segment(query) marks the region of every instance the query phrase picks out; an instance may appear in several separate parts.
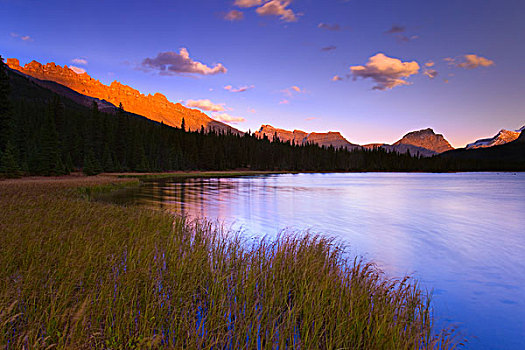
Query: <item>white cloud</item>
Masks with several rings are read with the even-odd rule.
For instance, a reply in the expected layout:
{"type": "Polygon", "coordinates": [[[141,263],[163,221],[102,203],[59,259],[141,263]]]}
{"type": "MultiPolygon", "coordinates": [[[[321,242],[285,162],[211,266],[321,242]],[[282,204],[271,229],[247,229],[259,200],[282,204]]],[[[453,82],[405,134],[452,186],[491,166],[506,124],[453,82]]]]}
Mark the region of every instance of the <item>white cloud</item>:
{"type": "Polygon", "coordinates": [[[238,21],[243,19],[244,17],[244,16],[243,12],[236,10],[230,10],[224,17],[224,19],[231,21],[238,21]]]}
{"type": "Polygon", "coordinates": [[[74,63],[80,65],[87,65],[88,63],[86,59],[80,58],[76,58],[71,61],[74,63]]]}
{"type": "Polygon", "coordinates": [[[187,100],[185,104],[187,107],[192,108],[198,108],[202,110],[214,112],[221,112],[226,110],[224,106],[224,104],[216,104],[211,101],[208,99],[202,99],[200,100],[187,100]]]}
{"type": "Polygon", "coordinates": [[[232,116],[226,113],[213,113],[212,116],[212,118],[218,121],[229,123],[238,123],[247,121],[242,117],[232,116]]]}
{"type": "Polygon", "coordinates": [[[468,54],[463,56],[463,60],[461,62],[457,63],[457,66],[462,68],[471,69],[481,67],[488,67],[494,65],[494,61],[491,60],[484,57],[478,56],[474,54],[468,54]]]}
{"type": "Polygon", "coordinates": [[[290,0],[271,0],[256,9],[256,13],[262,16],[278,16],[284,21],[289,22],[293,22],[297,21],[297,16],[292,10],[287,8],[291,2],[290,0]]]}
{"type": "Polygon", "coordinates": [[[234,5],[243,8],[247,8],[252,7],[259,6],[262,4],[262,0],[235,0],[234,5]]]}
{"type": "Polygon", "coordinates": [[[74,66],[69,66],[70,69],[77,74],[82,74],[86,72],[86,70],[82,68],[74,66]]]}
{"type": "Polygon", "coordinates": [[[187,73],[205,75],[212,75],[222,73],[226,73],[227,70],[221,63],[215,64],[212,68],[200,62],[192,60],[189,56],[189,51],[185,48],[181,48],[179,53],[173,52],[161,52],[154,58],[147,58],[143,60],[142,67],[146,69],[151,69],[158,70],[161,75],[171,75],[187,73]]]}
{"type": "Polygon", "coordinates": [[[350,69],[354,80],[360,77],[365,79],[370,78],[378,84],[373,87],[373,89],[382,90],[391,89],[394,87],[404,85],[409,85],[411,84],[404,79],[414,74],[418,74],[420,66],[416,61],[408,62],[403,62],[398,59],[389,57],[381,53],[379,53],[374,56],[370,57],[365,66],[351,66],[350,69]]]}
{"type": "Polygon", "coordinates": [[[330,80],[335,81],[340,81],[344,79],[340,76],[338,75],[336,75],[330,80]]]}
{"type": "Polygon", "coordinates": [[[248,90],[252,89],[256,86],[252,85],[248,86],[243,86],[238,88],[234,88],[232,85],[228,85],[224,87],[224,89],[234,93],[244,92],[248,90]]]}
{"type": "Polygon", "coordinates": [[[289,104],[290,103],[289,100],[285,99],[282,100],[278,103],[281,104],[289,104]]]}

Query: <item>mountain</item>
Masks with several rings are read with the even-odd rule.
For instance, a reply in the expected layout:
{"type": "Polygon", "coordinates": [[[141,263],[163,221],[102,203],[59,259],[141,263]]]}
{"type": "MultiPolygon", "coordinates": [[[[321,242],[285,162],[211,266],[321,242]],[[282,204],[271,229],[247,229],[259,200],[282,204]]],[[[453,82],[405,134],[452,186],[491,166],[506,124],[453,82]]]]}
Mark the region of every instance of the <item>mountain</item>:
{"type": "MultiPolygon", "coordinates": [[[[180,103],[173,103],[160,93],[144,95],[137,90],[115,81],[108,86],[95,79],[91,78],[87,73],[78,74],[66,66],[62,67],[53,63],[41,64],[35,60],[22,67],[17,59],[6,59],[7,66],[35,79],[36,83],[60,94],[57,90],[64,91],[61,87],[48,83],[54,82],[64,86],[80,94],[96,99],[107,108],[111,108],[110,104],[117,106],[121,103],[126,111],[140,115],[152,120],[176,127],[180,127],[184,117],[186,128],[193,130],[199,130],[202,126],[207,130],[211,129],[239,133],[237,129],[212,119],[200,111],[182,106],[180,103]]],[[[67,97],[71,98],[70,93],[67,97]]]]}
{"type": "Polygon", "coordinates": [[[414,146],[426,149],[432,151],[436,153],[440,153],[454,149],[445,138],[440,134],[436,134],[431,128],[427,128],[422,130],[410,132],[402,137],[403,138],[393,144],[393,146],[399,146],[403,145],[414,146]]]}
{"type": "Polygon", "coordinates": [[[262,125],[260,129],[253,134],[260,138],[266,136],[269,140],[273,140],[275,134],[282,141],[292,141],[296,144],[314,143],[323,146],[333,146],[337,148],[344,147],[350,150],[358,148],[364,148],[369,149],[382,148],[389,152],[393,152],[404,153],[408,152],[413,155],[420,155],[424,157],[429,157],[453,149],[446,139],[440,134],[435,134],[432,129],[427,129],[411,132],[407,134],[401,139],[392,145],[379,143],[363,145],[363,146],[351,143],[342,136],[339,132],[317,133],[309,133],[299,130],[292,131],[276,128],[270,125],[262,125]]]}
{"type": "Polygon", "coordinates": [[[523,130],[515,140],[501,145],[471,149],[458,149],[446,152],[440,155],[440,157],[465,161],[469,160],[472,161],[492,162],[495,164],[510,163],[511,165],[510,170],[525,169],[525,130],[523,130]],[[519,166],[511,166],[516,163],[519,166]]]}
{"type": "Polygon", "coordinates": [[[524,127],[520,130],[522,130],[520,134],[520,135],[515,142],[518,143],[525,143],[525,127],[524,127]]]}
{"type": "Polygon", "coordinates": [[[343,147],[349,150],[359,148],[360,146],[349,142],[338,132],[317,133],[315,132],[309,133],[299,130],[290,131],[288,130],[275,128],[270,125],[262,125],[260,129],[254,133],[256,137],[261,138],[265,136],[270,140],[273,141],[275,135],[277,135],[278,139],[285,142],[294,142],[295,144],[302,145],[308,143],[312,143],[327,147],[330,146],[337,148],[343,147]]]}
{"type": "Polygon", "coordinates": [[[428,128],[422,130],[410,132],[405,135],[398,141],[391,145],[387,144],[369,144],[362,146],[368,149],[378,148],[382,148],[388,151],[394,151],[400,153],[404,153],[408,152],[413,155],[420,155],[424,157],[430,157],[449,150],[454,149],[445,138],[440,134],[436,134],[432,129],[428,128]]]}
{"type": "Polygon", "coordinates": [[[503,129],[498,132],[495,136],[491,138],[481,139],[467,145],[465,149],[473,149],[491,147],[505,144],[511,142],[515,140],[519,137],[521,131],[525,130],[525,126],[520,129],[515,131],[511,131],[503,129]]]}

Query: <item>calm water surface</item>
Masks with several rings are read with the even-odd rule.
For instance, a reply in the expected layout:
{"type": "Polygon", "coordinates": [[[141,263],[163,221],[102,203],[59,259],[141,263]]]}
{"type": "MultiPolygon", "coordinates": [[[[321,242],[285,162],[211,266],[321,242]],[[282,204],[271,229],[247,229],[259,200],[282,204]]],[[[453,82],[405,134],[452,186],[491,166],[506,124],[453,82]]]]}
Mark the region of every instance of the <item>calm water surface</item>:
{"type": "Polygon", "coordinates": [[[353,254],[363,256],[378,263],[388,275],[399,277],[410,274],[418,278],[425,287],[434,291],[434,301],[440,321],[457,323],[469,339],[468,349],[525,349],[525,173],[475,173],[441,174],[360,173],[356,174],[308,174],[212,179],[162,180],[145,183],[142,187],[113,195],[113,201],[167,209],[193,217],[204,217],[219,221],[236,230],[241,229],[248,235],[274,235],[285,229],[306,230],[336,237],[349,244],[353,254]]]}

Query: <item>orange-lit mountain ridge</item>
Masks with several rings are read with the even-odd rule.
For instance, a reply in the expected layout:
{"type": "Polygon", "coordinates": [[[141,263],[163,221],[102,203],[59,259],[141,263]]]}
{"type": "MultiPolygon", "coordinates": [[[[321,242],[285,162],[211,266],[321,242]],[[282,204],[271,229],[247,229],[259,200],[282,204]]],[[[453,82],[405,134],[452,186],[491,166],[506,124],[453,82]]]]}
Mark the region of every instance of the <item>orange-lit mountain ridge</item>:
{"type": "Polygon", "coordinates": [[[262,125],[260,129],[254,133],[259,138],[266,136],[269,140],[273,140],[276,135],[280,140],[285,142],[289,141],[299,145],[307,143],[314,143],[324,147],[332,146],[336,148],[344,147],[350,150],[361,146],[348,142],[339,132],[317,133],[309,133],[299,130],[292,131],[275,128],[270,125],[262,125]]]}
{"type": "Polygon", "coordinates": [[[187,108],[178,103],[173,103],[160,93],[144,95],[137,90],[115,81],[108,86],[95,79],[91,78],[87,73],[78,74],[66,66],[62,67],[53,63],[43,65],[35,60],[21,67],[18,59],[6,59],[6,64],[11,68],[31,77],[44,81],[51,81],[65,86],[81,94],[111,103],[117,107],[121,102],[125,110],[174,127],[180,127],[184,117],[186,128],[193,130],[198,130],[203,126],[207,131],[212,129],[224,131],[239,132],[238,130],[228,125],[214,120],[198,110],[187,108]]]}

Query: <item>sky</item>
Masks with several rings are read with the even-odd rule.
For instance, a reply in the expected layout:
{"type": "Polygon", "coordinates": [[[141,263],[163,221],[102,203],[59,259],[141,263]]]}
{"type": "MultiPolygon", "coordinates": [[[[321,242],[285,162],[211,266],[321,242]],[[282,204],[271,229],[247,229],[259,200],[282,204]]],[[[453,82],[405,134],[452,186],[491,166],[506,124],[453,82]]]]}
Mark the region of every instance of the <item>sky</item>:
{"type": "Polygon", "coordinates": [[[478,139],[495,135],[501,129],[515,130],[525,126],[525,0],[444,0],[440,1],[346,0],[184,0],[117,1],[0,0],[0,54],[5,58],[18,58],[22,65],[32,60],[67,65],[107,84],[117,80],[146,94],[160,92],[171,101],[201,109],[213,118],[224,121],[241,130],[255,131],[263,124],[291,130],[296,129],[312,132],[339,131],[352,143],[393,143],[408,132],[429,127],[442,134],[455,147],[461,147],[478,139]]]}

